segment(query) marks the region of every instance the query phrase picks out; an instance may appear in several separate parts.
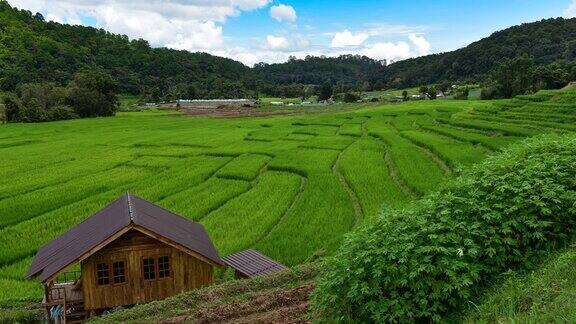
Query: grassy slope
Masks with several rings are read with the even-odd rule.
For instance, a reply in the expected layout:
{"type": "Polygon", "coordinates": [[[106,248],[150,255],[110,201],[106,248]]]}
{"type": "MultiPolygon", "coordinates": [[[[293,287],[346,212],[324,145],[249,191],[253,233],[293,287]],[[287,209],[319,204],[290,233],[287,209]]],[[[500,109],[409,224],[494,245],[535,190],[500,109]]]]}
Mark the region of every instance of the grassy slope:
{"type": "Polygon", "coordinates": [[[531,273],[522,275],[511,273],[504,283],[494,288],[477,307],[473,307],[463,321],[469,323],[576,323],[576,249],[571,249],[554,255],[539,269],[531,273]]]}
{"type": "Polygon", "coordinates": [[[232,321],[236,319],[245,319],[251,316],[257,316],[262,322],[279,321],[287,321],[286,317],[277,318],[278,315],[302,319],[306,313],[307,298],[317,273],[317,266],[313,264],[307,264],[271,276],[246,280],[235,280],[215,286],[189,292],[163,300],[142,305],[93,319],[91,323],[106,323],[129,322],[147,323],[170,319],[178,319],[179,321],[196,322],[232,321]],[[278,300],[283,300],[283,304],[270,303],[278,300]],[[267,317],[262,317],[263,313],[267,317]]]}

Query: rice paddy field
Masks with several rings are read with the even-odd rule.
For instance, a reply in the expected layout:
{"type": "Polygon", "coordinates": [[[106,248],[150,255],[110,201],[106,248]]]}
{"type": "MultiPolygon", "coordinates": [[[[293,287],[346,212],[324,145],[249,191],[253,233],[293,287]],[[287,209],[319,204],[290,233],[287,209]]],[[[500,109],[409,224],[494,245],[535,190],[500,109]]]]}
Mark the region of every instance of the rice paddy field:
{"type": "Polygon", "coordinates": [[[567,89],[559,91],[547,91],[506,101],[428,101],[372,106],[314,114],[243,118],[190,117],[163,111],[119,113],[116,117],[35,124],[7,124],[0,127],[0,300],[41,298],[41,286],[38,282],[25,280],[24,276],[34,254],[40,246],[63,233],[125,192],[130,192],[205,225],[222,256],[252,247],[288,265],[305,263],[333,251],[342,240],[343,235],[359,224],[373,220],[383,208],[398,208],[437,189],[449,177],[524,138],[550,132],[571,132],[576,130],[576,91],[567,89]]]}

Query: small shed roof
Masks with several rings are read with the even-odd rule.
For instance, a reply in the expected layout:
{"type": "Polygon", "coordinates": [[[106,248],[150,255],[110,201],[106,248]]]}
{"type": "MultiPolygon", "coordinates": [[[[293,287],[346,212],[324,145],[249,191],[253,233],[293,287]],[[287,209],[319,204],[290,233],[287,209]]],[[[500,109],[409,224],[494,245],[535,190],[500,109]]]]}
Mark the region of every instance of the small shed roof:
{"type": "Polygon", "coordinates": [[[250,249],[227,256],[222,259],[226,265],[231,267],[243,275],[250,278],[273,274],[288,269],[286,266],[272,259],[253,249],[250,249]]]}
{"type": "Polygon", "coordinates": [[[101,244],[130,228],[141,229],[155,234],[204,257],[217,265],[224,265],[203,226],[142,199],[127,193],[70,230],[42,247],[38,251],[27,274],[28,278],[38,276],[40,281],[48,280],[67,267],[85,257],[96,252],[101,244]]]}

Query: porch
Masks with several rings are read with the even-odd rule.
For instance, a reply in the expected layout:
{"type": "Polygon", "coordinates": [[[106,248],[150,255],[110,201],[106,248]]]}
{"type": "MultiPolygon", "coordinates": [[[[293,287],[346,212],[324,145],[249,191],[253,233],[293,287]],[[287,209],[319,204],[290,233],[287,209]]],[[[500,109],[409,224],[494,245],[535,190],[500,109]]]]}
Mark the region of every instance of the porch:
{"type": "Polygon", "coordinates": [[[61,274],[57,279],[44,285],[45,292],[42,303],[46,310],[49,322],[57,322],[58,319],[60,323],[80,323],[87,318],[87,314],[84,309],[84,305],[82,289],[82,282],[79,271],[74,271],[61,274]]]}

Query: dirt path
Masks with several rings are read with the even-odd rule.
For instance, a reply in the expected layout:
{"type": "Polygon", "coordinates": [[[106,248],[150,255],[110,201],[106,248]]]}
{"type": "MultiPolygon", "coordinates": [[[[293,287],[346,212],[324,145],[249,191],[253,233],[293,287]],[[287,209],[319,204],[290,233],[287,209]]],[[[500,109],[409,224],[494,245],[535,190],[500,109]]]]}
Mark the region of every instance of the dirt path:
{"type": "Polygon", "coordinates": [[[259,110],[256,108],[234,107],[184,107],[177,110],[186,115],[195,116],[225,117],[258,117],[276,115],[285,115],[293,113],[292,111],[269,111],[259,110]]]}

